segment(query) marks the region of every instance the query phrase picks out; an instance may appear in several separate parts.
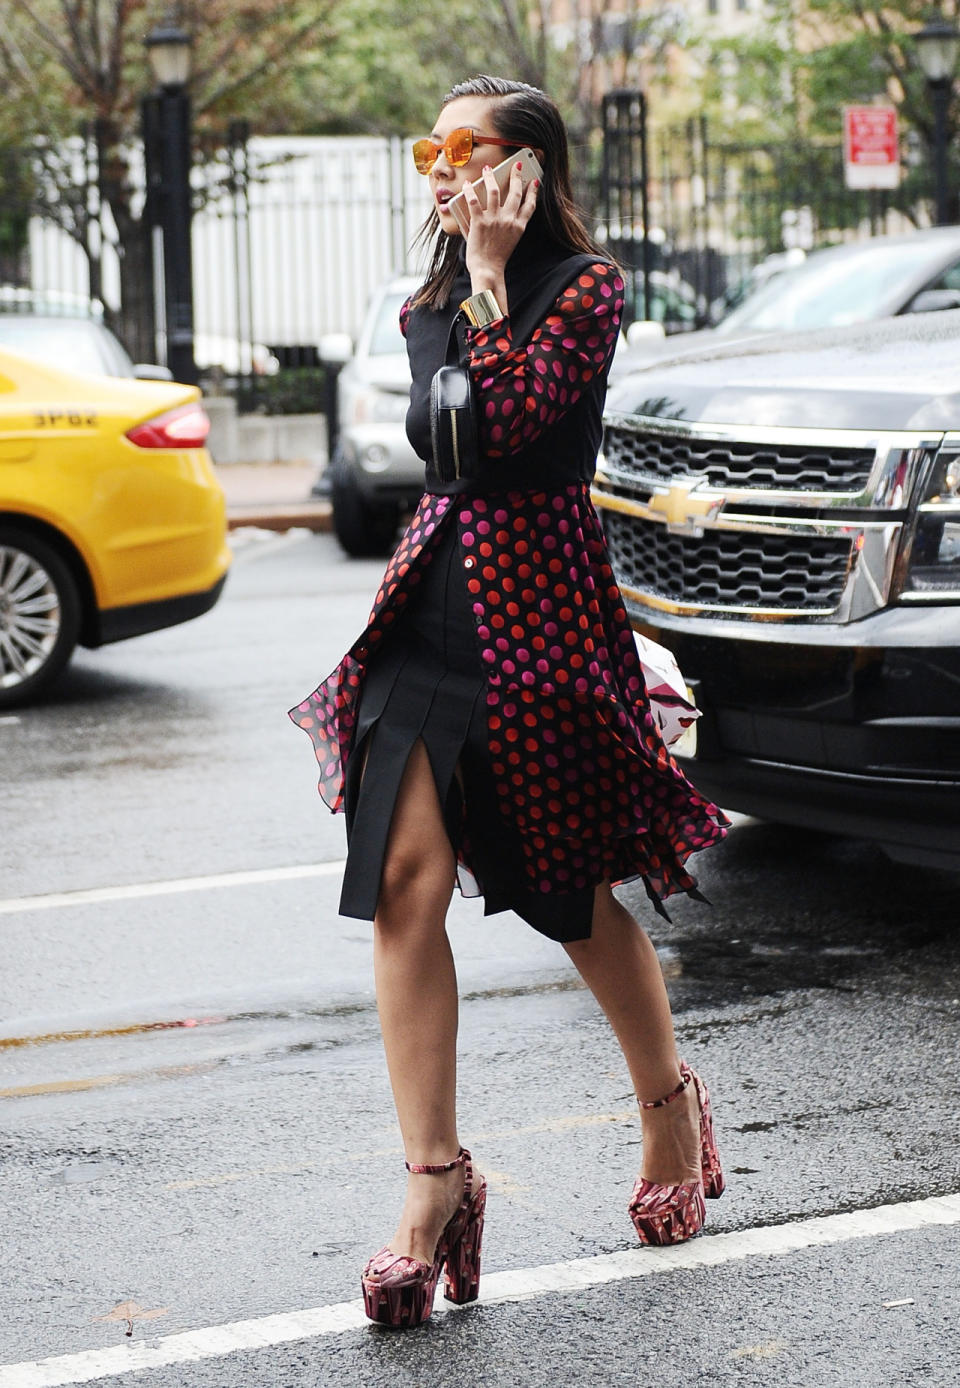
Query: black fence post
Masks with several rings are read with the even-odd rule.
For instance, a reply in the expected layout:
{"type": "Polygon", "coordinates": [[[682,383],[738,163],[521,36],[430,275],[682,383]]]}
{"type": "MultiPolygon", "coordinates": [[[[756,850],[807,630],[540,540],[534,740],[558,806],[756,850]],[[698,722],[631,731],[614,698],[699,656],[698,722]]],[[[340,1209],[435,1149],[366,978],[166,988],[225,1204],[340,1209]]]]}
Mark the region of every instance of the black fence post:
{"type": "Polygon", "coordinates": [[[227,130],[227,157],[229,165],[228,186],[231,198],[233,227],[234,281],[237,359],[237,398],[241,412],[253,408],[258,401],[255,381],[252,260],[249,189],[250,175],[249,156],[250,122],[244,118],[235,118],[229,122],[227,130]]]}
{"type": "Polygon", "coordinates": [[[611,250],[629,273],[627,288],[628,318],[637,318],[637,298],[636,269],[641,268],[643,283],[643,317],[652,317],[651,280],[653,261],[649,222],[649,183],[646,96],[640,90],[615,90],[604,95],[602,103],[603,149],[601,208],[611,250]],[[641,235],[637,236],[639,219],[641,235]]]}
{"type": "Polygon", "coordinates": [[[196,383],[198,374],[194,358],[194,334],[191,227],[192,215],[190,125],[190,101],[185,87],[168,87],[143,99],[142,114],[147,193],[145,216],[151,231],[158,326],[164,334],[166,363],[177,381],[196,383]]]}

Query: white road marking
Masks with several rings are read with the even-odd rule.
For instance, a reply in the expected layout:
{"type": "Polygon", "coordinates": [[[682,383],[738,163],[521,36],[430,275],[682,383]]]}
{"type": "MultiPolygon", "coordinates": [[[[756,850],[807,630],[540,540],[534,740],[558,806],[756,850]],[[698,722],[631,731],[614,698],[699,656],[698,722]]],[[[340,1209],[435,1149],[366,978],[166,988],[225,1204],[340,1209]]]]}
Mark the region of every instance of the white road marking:
{"type": "Polygon", "coordinates": [[[63,892],[0,900],[0,915],[168,895],[215,889],[338,875],[344,870],[344,859],[318,863],[241,871],[213,875],[63,892]]]}
{"type": "MultiPolygon", "coordinates": [[[[337,875],[343,872],[346,859],[339,859],[320,863],[241,871],[189,878],[175,879],[110,887],[83,889],[16,898],[0,899],[0,916],[25,912],[177,894],[206,890],[337,875]]],[[[731,820],[748,822],[745,817],[731,814],[731,820]]]]}
{"type": "MultiPolygon", "coordinates": [[[[565,1292],[679,1270],[711,1267],[752,1257],[782,1256],[799,1250],[928,1227],[960,1224],[960,1194],[940,1197],[701,1238],[672,1248],[629,1249],[618,1253],[482,1276],[480,1305],[532,1300],[552,1292],[565,1292]]],[[[197,1362],[298,1340],[319,1338],[367,1326],[361,1300],[290,1312],[100,1349],[0,1366],[0,1388],[58,1388],[179,1363],[197,1362]]],[[[438,1295],[437,1312],[468,1309],[449,1306],[438,1295]]]]}
{"type": "Polygon", "coordinates": [[[14,715],[5,715],[0,717],[0,725],[18,725],[21,721],[20,716],[14,715]]]}
{"type": "MultiPolygon", "coordinates": [[[[274,882],[334,876],[343,872],[346,859],[318,863],[260,869],[118,886],[75,890],[15,898],[0,899],[0,916],[26,912],[136,899],[274,882]]],[[[731,814],[731,820],[748,822],[745,817],[731,814]]]]}

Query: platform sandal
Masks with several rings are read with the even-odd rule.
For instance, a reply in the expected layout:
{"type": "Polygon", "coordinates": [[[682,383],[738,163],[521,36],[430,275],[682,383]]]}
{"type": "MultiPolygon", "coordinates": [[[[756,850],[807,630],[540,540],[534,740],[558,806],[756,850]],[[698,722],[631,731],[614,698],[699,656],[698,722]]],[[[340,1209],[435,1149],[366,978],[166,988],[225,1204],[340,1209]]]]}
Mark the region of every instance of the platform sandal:
{"type": "Polygon", "coordinates": [[[460,1205],[441,1233],[432,1264],[394,1253],[386,1246],[369,1260],[362,1274],[362,1289],[366,1315],[372,1321],[392,1329],[418,1326],[431,1316],[436,1289],[441,1269],[445,1274],[444,1297],[453,1303],[464,1304],[476,1300],[479,1294],[481,1247],[487,1186],[484,1178],[475,1190],[471,1153],[461,1148],[456,1159],[441,1165],[405,1164],[412,1174],[443,1174],[462,1164],[465,1169],[464,1191],[460,1205]]]}
{"type": "Polygon", "coordinates": [[[680,1064],[681,1080],[676,1089],[662,1099],[640,1102],[641,1109],[657,1108],[676,1100],[693,1081],[700,1111],[700,1142],[701,1172],[699,1180],[677,1185],[662,1185],[638,1177],[629,1205],[629,1214],[642,1244],[662,1246],[681,1243],[699,1232],[705,1223],[705,1198],[718,1198],[724,1192],[725,1182],[715,1141],[708,1089],[700,1078],[684,1061],[680,1064]]]}

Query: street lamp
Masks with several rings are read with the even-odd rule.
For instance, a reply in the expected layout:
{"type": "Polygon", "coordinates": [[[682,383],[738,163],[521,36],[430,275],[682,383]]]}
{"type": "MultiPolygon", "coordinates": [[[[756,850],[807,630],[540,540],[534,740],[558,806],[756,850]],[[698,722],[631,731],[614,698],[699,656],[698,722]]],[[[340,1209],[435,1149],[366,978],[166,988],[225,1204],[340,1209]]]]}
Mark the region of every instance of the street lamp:
{"type": "Polygon", "coordinates": [[[164,88],[185,86],[190,77],[192,40],[190,35],[173,22],[166,21],[153,30],[144,41],[153,74],[159,86],[164,88]]]}
{"type": "Polygon", "coordinates": [[[960,52],[960,33],[941,18],[931,18],[922,30],[914,35],[918,57],[930,90],[934,116],[934,139],[933,144],[936,221],[937,225],[946,225],[950,222],[947,123],[948,113],[954,77],[960,52]]]}
{"type": "Polygon", "coordinates": [[[158,341],[165,343],[165,361],[176,380],[195,384],[197,377],[194,350],[191,226],[191,116],[187,85],[190,75],[192,38],[171,18],[152,31],[144,42],[158,90],[143,100],[142,113],[147,197],[145,216],[153,242],[154,296],[158,341]]]}

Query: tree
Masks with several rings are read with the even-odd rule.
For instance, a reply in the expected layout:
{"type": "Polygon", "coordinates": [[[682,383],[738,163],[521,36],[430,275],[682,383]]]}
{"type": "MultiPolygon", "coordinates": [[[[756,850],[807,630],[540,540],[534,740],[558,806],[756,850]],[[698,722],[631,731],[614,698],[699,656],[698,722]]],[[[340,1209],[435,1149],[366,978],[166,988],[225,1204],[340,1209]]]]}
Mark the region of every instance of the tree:
{"type": "MultiPolygon", "coordinates": [[[[484,71],[515,77],[552,92],[569,123],[580,199],[586,199],[595,155],[599,96],[607,85],[639,85],[652,65],[655,75],[682,23],[682,8],[675,3],[624,0],[623,9],[611,14],[604,0],[570,0],[565,24],[553,22],[553,0],[493,0],[479,12],[475,0],[184,0],[174,15],[195,36],[191,96],[198,135],[212,137],[233,116],[254,114],[256,132],[411,134],[431,128],[440,96],[454,81],[484,71]]],[[[101,283],[101,238],[104,233],[119,255],[123,313],[116,325],[135,356],[152,355],[152,283],[136,165],[140,97],[151,86],[142,39],[166,13],[163,0],[0,0],[0,149],[28,146],[28,155],[0,162],[0,190],[31,184],[30,208],[62,227],[86,253],[95,295],[101,283]]],[[[22,235],[22,220],[0,215],[0,256],[22,235]]]]}
{"type": "MultiPolygon", "coordinates": [[[[140,97],[152,85],[142,39],[168,13],[157,0],[0,0],[0,75],[5,91],[0,113],[0,141],[21,147],[21,158],[9,161],[18,179],[32,182],[30,207],[56,223],[82,247],[90,265],[93,294],[100,286],[102,235],[112,239],[119,258],[123,314],[117,326],[135,356],[153,356],[151,276],[136,173],[140,97]],[[85,124],[85,139],[76,140],[78,120],[85,124]]],[[[192,96],[196,124],[201,131],[220,125],[232,114],[249,111],[257,102],[276,103],[278,86],[292,79],[308,51],[328,32],[335,0],[189,0],[174,15],[194,37],[192,96]]]]}
{"type": "MultiPolygon", "coordinates": [[[[713,60],[705,64],[704,97],[717,125],[739,139],[795,141],[797,134],[812,142],[839,141],[843,105],[868,104],[878,96],[892,101],[899,109],[908,151],[906,178],[896,201],[907,211],[929,194],[933,140],[933,115],[924,77],[912,38],[929,16],[928,0],[770,0],[764,24],[751,36],[709,44],[703,41],[713,60]]],[[[955,93],[949,117],[948,146],[955,150],[960,129],[960,104],[955,93]]],[[[941,0],[941,17],[957,26],[960,19],[960,0],[941,0]]],[[[960,178],[960,168],[954,155],[954,199],[960,178]]],[[[954,217],[960,220],[960,209],[955,202],[954,217]]]]}
{"type": "Polygon", "coordinates": [[[669,48],[684,31],[683,7],[677,3],[626,0],[615,13],[605,0],[570,0],[563,22],[555,22],[553,0],[490,0],[480,15],[475,0],[348,0],[338,8],[338,30],[322,56],[317,55],[304,84],[311,98],[305,129],[326,133],[358,131],[406,135],[431,128],[441,96],[455,81],[483,72],[514,78],[544,89],[555,98],[567,122],[574,150],[574,175],[584,199],[596,156],[600,97],[609,86],[646,85],[649,78],[665,74],[669,48]]]}

